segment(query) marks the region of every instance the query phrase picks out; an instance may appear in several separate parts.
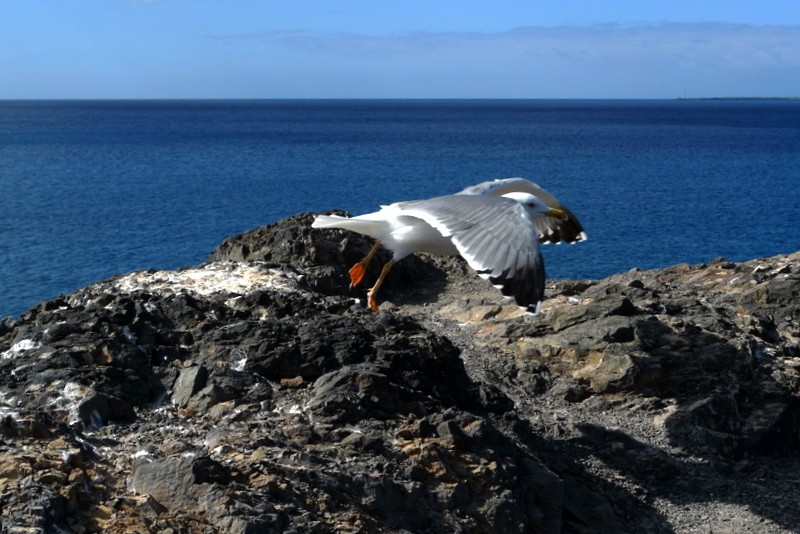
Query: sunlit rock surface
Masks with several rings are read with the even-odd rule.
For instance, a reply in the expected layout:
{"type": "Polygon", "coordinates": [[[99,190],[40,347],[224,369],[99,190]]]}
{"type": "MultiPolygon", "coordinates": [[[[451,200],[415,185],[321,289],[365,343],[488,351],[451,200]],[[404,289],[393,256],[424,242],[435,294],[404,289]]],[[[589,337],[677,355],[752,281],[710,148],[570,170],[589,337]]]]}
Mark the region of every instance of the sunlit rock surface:
{"type": "MultiPolygon", "coordinates": [[[[399,264],[382,289],[380,314],[363,309],[365,289],[348,290],[347,270],[372,244],[358,235],[310,230],[311,215],[302,215],[225,240],[204,265],[173,271],[141,271],[113,278],[39,305],[17,319],[0,321],[0,519],[4,532],[378,532],[687,532],[694,528],[730,532],[792,532],[800,522],[800,401],[800,253],[735,264],[725,261],[624,273],[598,281],[551,280],[540,316],[527,317],[457,259],[408,258],[399,264]]],[[[378,255],[368,275],[374,280],[386,255],[378,255]]]]}

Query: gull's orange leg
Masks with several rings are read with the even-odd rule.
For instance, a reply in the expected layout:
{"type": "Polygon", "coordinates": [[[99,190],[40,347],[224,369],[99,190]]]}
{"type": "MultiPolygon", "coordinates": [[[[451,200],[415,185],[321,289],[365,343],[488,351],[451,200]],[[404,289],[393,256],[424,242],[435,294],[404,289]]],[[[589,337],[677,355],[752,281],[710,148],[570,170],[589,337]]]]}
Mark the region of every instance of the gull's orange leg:
{"type": "Polygon", "coordinates": [[[351,280],[350,289],[354,288],[362,282],[368,265],[372,258],[379,248],[381,244],[380,241],[376,241],[376,242],[365,257],[350,268],[349,272],[351,280]]]}
{"type": "Polygon", "coordinates": [[[368,291],[367,296],[367,300],[369,308],[374,312],[378,312],[378,307],[375,301],[375,296],[378,290],[394,264],[394,260],[389,260],[384,266],[374,286],[368,291]]]}

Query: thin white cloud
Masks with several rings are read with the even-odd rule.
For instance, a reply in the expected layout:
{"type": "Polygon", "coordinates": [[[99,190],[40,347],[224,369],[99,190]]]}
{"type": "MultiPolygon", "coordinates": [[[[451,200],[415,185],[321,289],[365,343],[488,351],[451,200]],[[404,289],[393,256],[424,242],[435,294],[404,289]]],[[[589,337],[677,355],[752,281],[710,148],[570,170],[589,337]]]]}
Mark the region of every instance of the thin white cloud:
{"type": "Polygon", "coordinates": [[[254,39],[273,46],[280,45],[301,52],[357,59],[396,61],[418,60],[431,61],[461,61],[471,64],[485,62],[534,64],[538,62],[583,63],[637,63],[645,61],[659,65],[667,64],[692,68],[750,69],[755,68],[790,68],[800,66],[800,26],[758,26],[709,23],[704,24],[616,25],[544,27],[525,27],[498,33],[413,33],[383,36],[349,33],[323,33],[304,30],[272,32],[233,36],[224,39],[254,39]]]}
{"type": "Polygon", "coordinates": [[[645,24],[544,27],[522,27],[500,32],[423,32],[378,36],[366,33],[326,33],[310,30],[276,31],[214,38],[232,44],[243,40],[260,43],[270,88],[293,80],[303,96],[461,97],[520,98],[663,98],[687,94],[693,96],[800,96],[800,26],[760,26],[722,23],[688,24],[645,24]]]}

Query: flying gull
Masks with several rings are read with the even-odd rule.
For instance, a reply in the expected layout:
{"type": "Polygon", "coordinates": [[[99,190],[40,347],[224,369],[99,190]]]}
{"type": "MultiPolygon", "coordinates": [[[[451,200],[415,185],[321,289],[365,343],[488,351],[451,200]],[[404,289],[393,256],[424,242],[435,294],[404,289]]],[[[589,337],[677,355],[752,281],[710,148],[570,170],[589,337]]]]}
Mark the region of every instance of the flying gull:
{"type": "Polygon", "coordinates": [[[367,295],[369,308],[377,312],[376,294],[394,264],[412,253],[421,252],[437,255],[461,255],[479,276],[488,280],[506,296],[513,297],[518,305],[529,313],[538,313],[544,294],[545,270],[538,243],[574,243],[586,239],[586,234],[577,218],[552,195],[534,183],[521,178],[510,178],[484,182],[467,188],[455,194],[422,200],[399,202],[384,206],[379,211],[350,218],[332,215],[317,215],[312,228],[342,228],[372,237],[377,241],[367,255],[350,269],[351,289],[361,283],[369,263],[381,245],[394,252],[392,259],[385,264],[378,279],[367,295]]]}

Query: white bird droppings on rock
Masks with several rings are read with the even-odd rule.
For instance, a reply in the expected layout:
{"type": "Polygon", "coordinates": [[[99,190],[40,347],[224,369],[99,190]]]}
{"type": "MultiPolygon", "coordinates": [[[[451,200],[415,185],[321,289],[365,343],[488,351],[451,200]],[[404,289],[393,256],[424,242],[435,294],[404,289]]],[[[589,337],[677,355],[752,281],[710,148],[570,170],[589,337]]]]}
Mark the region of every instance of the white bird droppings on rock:
{"type": "Polygon", "coordinates": [[[287,292],[299,291],[297,281],[281,268],[268,267],[260,263],[213,262],[200,267],[182,269],[175,271],[138,271],[120,277],[112,281],[114,287],[121,292],[129,292],[144,290],[165,294],[186,292],[205,297],[213,295],[240,295],[266,289],[287,292]]]}

